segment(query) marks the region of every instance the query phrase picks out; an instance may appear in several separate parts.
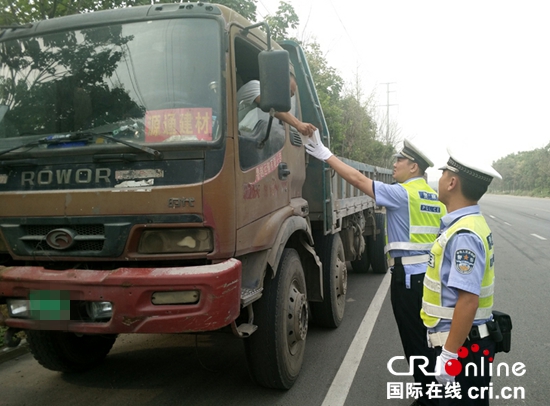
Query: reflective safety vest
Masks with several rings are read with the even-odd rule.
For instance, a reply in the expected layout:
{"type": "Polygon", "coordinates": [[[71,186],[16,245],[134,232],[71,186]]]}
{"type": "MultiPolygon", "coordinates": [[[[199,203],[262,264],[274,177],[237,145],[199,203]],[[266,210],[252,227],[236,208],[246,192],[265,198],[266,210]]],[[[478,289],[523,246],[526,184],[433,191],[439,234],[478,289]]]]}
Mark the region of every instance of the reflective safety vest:
{"type": "MultiPolygon", "coordinates": [[[[424,324],[428,327],[435,327],[441,319],[452,319],[455,307],[442,307],[441,271],[446,245],[452,236],[461,231],[468,231],[478,236],[483,243],[485,252],[485,268],[479,298],[479,305],[474,320],[482,320],[487,319],[491,316],[493,304],[494,280],[494,257],[492,235],[484,217],[478,213],[462,217],[447,229],[435,242],[430,254],[430,259],[424,279],[423,302],[421,314],[424,324]]],[[[466,271],[470,265],[466,261],[463,266],[466,271]]],[[[456,260],[451,257],[451,261],[456,260]]]]}
{"type": "MultiPolygon", "coordinates": [[[[408,194],[409,228],[409,237],[407,241],[402,241],[386,242],[385,254],[392,250],[421,251],[429,251],[434,243],[440,228],[440,218],[447,213],[445,207],[438,199],[437,194],[426,182],[423,178],[419,178],[412,181],[400,184],[404,187],[408,194]]],[[[407,261],[407,263],[416,263],[427,262],[428,258],[427,255],[421,258],[417,261],[407,261]]]]}

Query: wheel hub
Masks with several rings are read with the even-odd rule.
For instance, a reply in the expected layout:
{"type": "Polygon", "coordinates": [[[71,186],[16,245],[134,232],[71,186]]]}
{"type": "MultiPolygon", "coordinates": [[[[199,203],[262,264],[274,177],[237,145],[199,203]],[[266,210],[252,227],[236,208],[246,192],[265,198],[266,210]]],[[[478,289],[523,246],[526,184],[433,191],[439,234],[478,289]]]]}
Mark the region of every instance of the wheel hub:
{"type": "Polygon", "coordinates": [[[294,284],[290,290],[287,320],[288,343],[290,352],[294,354],[298,343],[306,339],[308,327],[308,307],[306,294],[301,293],[294,284]]]}
{"type": "Polygon", "coordinates": [[[338,280],[337,286],[336,287],[338,296],[342,295],[346,295],[347,291],[347,268],[345,264],[346,263],[342,261],[338,258],[336,262],[336,272],[338,280]]]}

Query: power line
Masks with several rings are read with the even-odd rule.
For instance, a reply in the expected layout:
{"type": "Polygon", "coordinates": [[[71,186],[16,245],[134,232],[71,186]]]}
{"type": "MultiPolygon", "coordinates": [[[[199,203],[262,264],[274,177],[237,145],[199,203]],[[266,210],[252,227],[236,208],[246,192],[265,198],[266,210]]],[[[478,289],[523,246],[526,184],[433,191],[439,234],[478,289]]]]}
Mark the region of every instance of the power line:
{"type": "Polygon", "coordinates": [[[333,0],[329,0],[329,2],[334,10],[334,14],[335,13],[337,18],[345,32],[349,39],[357,55],[359,54],[358,50],[354,41],[353,40],[352,36],[350,35],[345,26],[339,15],[337,10],[332,1],[333,0]]]}

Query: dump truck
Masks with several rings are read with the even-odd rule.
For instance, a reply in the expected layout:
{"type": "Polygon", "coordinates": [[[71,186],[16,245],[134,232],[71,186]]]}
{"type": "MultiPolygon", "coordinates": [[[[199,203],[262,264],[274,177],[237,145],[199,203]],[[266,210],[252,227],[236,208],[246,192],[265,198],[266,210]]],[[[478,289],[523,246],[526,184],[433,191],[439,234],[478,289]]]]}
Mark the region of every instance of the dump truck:
{"type": "MultiPolygon", "coordinates": [[[[0,322],[7,329],[6,340],[13,343],[18,332],[23,331],[34,358],[47,369],[69,373],[95,367],[106,357],[119,334],[204,333],[227,330],[242,339],[251,376],[260,386],[289,389],[301,372],[309,321],[330,328],[338,328],[344,317],[349,263],[355,272],[386,272],[384,212],[373,200],[335,174],[328,165],[305,154],[306,138],[273,116],[285,110],[318,127],[324,143],[330,147],[330,136],[303,49],[294,41],[272,42],[268,24],[253,24],[228,7],[207,3],[181,3],[126,8],[67,16],[1,29],[0,43],[0,304],[7,307],[9,316],[0,322]],[[260,80],[259,124],[249,132],[240,129],[237,91],[250,80],[260,80]],[[291,72],[296,78],[298,90],[293,97],[289,89],[291,72]]],[[[389,183],[393,179],[391,170],[345,159],[366,176],[389,183]]]]}

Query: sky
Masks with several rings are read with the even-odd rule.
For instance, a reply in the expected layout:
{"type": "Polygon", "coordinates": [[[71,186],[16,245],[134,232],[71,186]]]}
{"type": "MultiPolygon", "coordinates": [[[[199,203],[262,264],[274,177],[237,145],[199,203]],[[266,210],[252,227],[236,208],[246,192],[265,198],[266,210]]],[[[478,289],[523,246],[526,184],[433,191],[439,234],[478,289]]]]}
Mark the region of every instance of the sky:
{"type": "MultiPolygon", "coordinates": [[[[288,0],[300,17],[300,27],[289,33],[304,41],[316,40],[331,65],[350,86],[358,75],[364,94],[375,93],[380,112],[384,117],[389,103],[390,121],[396,123],[400,130],[399,137],[408,139],[431,158],[437,169],[448,160],[447,147],[467,155],[477,162],[493,162],[510,154],[544,147],[550,143],[549,119],[550,115],[550,2],[543,0],[475,0],[448,1],[439,0],[288,0]]],[[[275,14],[279,0],[257,0],[258,21],[267,14],[275,14]]],[[[428,176],[439,175],[438,171],[430,170],[428,176]]]]}

